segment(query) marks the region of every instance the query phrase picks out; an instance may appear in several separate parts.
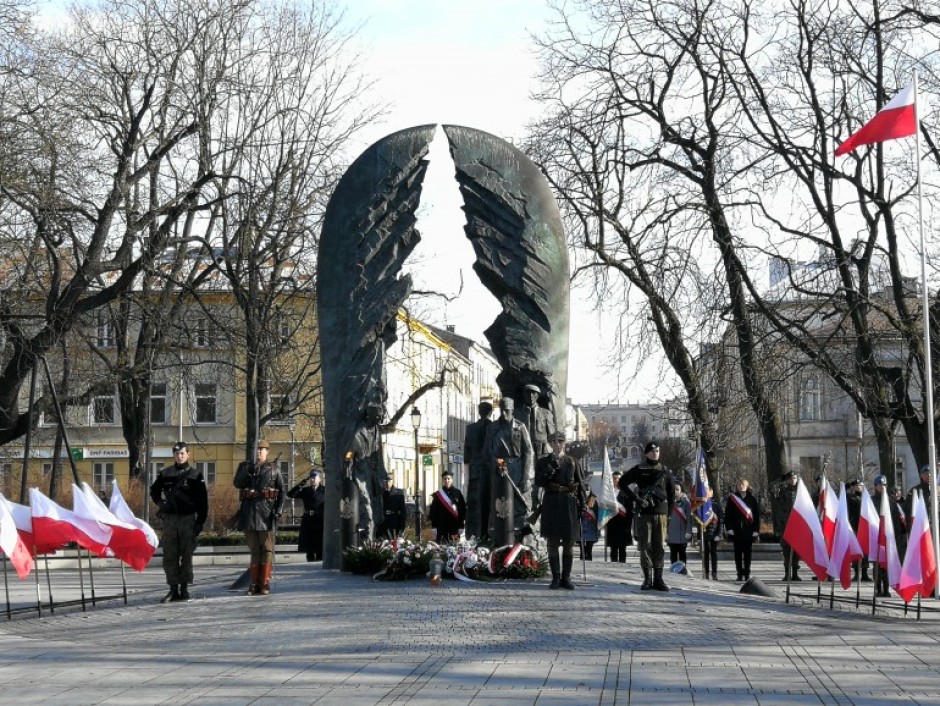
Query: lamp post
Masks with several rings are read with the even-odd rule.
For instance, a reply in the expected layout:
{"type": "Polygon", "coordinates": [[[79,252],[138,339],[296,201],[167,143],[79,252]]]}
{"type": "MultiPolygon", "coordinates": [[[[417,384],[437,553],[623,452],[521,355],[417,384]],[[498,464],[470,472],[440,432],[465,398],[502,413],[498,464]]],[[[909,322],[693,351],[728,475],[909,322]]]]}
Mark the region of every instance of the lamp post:
{"type": "Polygon", "coordinates": [[[416,541],[420,543],[421,533],[421,519],[420,496],[419,490],[420,484],[420,459],[418,434],[421,422],[421,412],[417,407],[413,407],[410,415],[414,431],[415,469],[415,483],[414,490],[415,512],[415,521],[416,541]]]}

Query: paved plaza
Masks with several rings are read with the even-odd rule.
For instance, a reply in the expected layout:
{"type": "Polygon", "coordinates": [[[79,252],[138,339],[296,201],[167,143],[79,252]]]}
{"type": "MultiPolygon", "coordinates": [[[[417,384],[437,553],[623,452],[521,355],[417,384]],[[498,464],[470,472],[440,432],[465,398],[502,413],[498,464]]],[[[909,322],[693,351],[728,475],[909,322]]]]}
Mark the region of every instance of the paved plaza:
{"type": "MultiPolygon", "coordinates": [[[[129,603],[108,600],[85,612],[74,609],[36,617],[16,616],[0,626],[2,699],[8,704],[272,704],[362,705],[369,704],[628,704],[632,705],[723,704],[940,704],[939,615],[930,609],[919,622],[895,609],[871,618],[870,609],[855,610],[854,602],[816,605],[814,582],[800,583],[801,597],[785,605],[777,562],[761,562],[758,573],[781,595],[779,600],[741,595],[738,583],[672,575],[670,593],[639,592],[635,560],[627,565],[588,563],[588,579],[573,592],[547,590],[546,582],[487,584],[448,582],[437,588],[424,581],[388,583],[320,569],[319,564],[281,563],[272,596],[251,597],[227,590],[240,573],[241,566],[198,566],[194,601],[160,606],[163,574],[155,567],[132,579],[129,603]]],[[[22,600],[35,590],[31,580],[13,587],[22,600]]],[[[52,579],[67,582],[66,571],[52,579]]]]}

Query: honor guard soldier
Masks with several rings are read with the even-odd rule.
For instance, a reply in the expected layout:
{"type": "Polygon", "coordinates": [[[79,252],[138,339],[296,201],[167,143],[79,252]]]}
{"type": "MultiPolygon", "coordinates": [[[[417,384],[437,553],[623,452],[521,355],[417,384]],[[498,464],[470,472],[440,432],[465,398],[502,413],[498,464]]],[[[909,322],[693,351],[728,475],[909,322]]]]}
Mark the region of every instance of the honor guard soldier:
{"type": "Polygon", "coordinates": [[[189,600],[188,585],[193,582],[193,566],[192,561],[198,535],[202,531],[208,512],[207,488],[202,473],[189,465],[189,451],[186,442],[180,441],[173,446],[174,462],[172,466],[161,469],[150,489],[150,497],[159,508],[157,514],[162,521],[161,544],[163,551],[163,567],[170,590],[161,602],[189,600]]]}
{"type": "Polygon", "coordinates": [[[460,531],[464,526],[467,508],[465,500],[460,490],[453,486],[453,473],[446,469],[442,474],[442,487],[433,494],[432,502],[429,509],[429,517],[431,526],[437,531],[437,542],[454,541],[459,541],[460,531]]]}
{"type": "Polygon", "coordinates": [[[240,505],[236,529],[244,532],[250,552],[250,580],[249,595],[268,595],[270,591],[270,579],[273,566],[275,527],[280,514],[285,495],[281,475],[275,466],[267,461],[270,444],[265,440],[258,442],[255,462],[245,461],[238,466],[233,483],[239,489],[240,505]]]}
{"type": "Polygon", "coordinates": [[[287,497],[302,499],[304,511],[301,521],[298,540],[298,551],[305,552],[307,562],[318,561],[322,559],[325,497],[325,489],[322,483],[322,475],[318,470],[312,469],[307,477],[297,484],[287,492],[287,497]]]}
{"type": "Polygon", "coordinates": [[[394,486],[394,475],[387,471],[386,476],[385,489],[382,494],[384,519],[378,532],[379,536],[384,536],[395,539],[401,536],[405,530],[407,517],[406,502],[403,490],[394,486]]]}
{"type": "Polygon", "coordinates": [[[668,514],[674,503],[674,485],[671,474],[659,461],[660,449],[658,443],[650,441],[644,448],[645,460],[627,471],[620,479],[619,487],[632,499],[636,508],[635,533],[644,579],[641,590],[669,591],[668,587],[663,580],[664,546],[668,514]]]}
{"type": "Polygon", "coordinates": [[[543,490],[540,534],[547,540],[549,561],[552,577],[549,589],[564,588],[572,591],[574,587],[570,580],[573,560],[573,545],[580,532],[580,512],[585,507],[586,495],[585,481],[581,467],[576,459],[565,453],[565,437],[563,432],[557,431],[549,435],[552,452],[536,461],[535,484],[543,490]]]}

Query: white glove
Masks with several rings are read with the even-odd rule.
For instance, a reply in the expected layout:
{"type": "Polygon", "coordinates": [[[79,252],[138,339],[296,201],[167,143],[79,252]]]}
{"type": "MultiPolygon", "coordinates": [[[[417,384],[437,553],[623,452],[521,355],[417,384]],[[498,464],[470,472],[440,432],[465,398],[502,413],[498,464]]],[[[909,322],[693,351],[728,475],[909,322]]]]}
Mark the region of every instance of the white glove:
{"type": "Polygon", "coordinates": [[[732,530],[727,530],[726,534],[728,535],[726,536],[732,536],[734,535],[734,531],[732,530]]]}

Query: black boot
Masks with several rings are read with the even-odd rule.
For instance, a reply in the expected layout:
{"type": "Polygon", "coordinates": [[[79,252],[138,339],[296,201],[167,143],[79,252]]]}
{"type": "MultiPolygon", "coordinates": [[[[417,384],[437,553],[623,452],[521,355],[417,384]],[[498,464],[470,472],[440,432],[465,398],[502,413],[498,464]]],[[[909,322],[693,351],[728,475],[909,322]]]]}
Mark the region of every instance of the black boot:
{"type": "Polygon", "coordinates": [[[161,603],[175,602],[180,600],[180,594],[178,588],[176,584],[169,584],[170,590],[162,600],[161,598],[161,603]]]}
{"type": "Polygon", "coordinates": [[[663,575],[663,568],[656,568],[654,571],[655,573],[653,582],[651,587],[655,590],[665,592],[670,590],[663,580],[662,573],[663,575]]]}
{"type": "Polygon", "coordinates": [[[560,583],[561,588],[569,590],[574,590],[574,585],[570,582],[570,577],[573,560],[573,555],[566,555],[562,557],[562,575],[560,583]]]}
{"type": "Polygon", "coordinates": [[[187,585],[188,584],[184,583],[179,585],[179,596],[180,600],[185,601],[190,600],[190,596],[187,585]]]}
{"type": "Polygon", "coordinates": [[[552,579],[549,588],[553,590],[560,588],[560,570],[559,561],[557,556],[549,556],[549,562],[552,579]]]}
{"type": "Polygon", "coordinates": [[[644,576],[644,580],[641,586],[641,590],[651,590],[653,586],[652,581],[650,575],[650,570],[644,568],[643,571],[644,576]]]}

